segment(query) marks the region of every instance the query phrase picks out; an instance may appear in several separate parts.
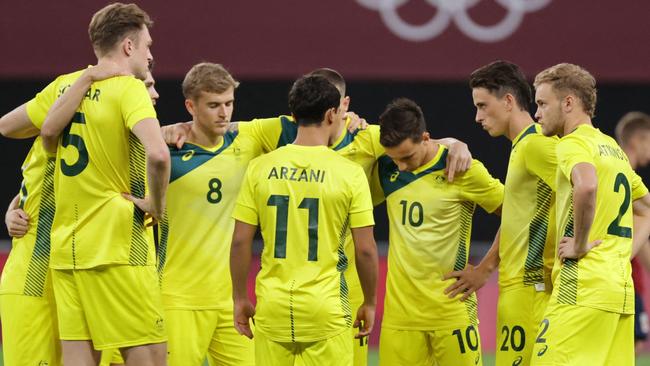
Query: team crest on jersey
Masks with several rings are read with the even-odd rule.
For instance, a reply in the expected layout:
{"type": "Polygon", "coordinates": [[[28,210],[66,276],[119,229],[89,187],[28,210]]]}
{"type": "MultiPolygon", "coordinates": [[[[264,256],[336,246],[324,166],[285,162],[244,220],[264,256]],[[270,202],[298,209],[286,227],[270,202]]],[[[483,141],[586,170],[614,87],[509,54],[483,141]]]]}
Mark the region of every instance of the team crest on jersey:
{"type": "Polygon", "coordinates": [[[195,150],[190,150],[182,156],[182,160],[184,161],[188,161],[194,156],[195,152],[195,150]]]}
{"type": "Polygon", "coordinates": [[[400,172],[398,171],[395,172],[391,175],[389,179],[390,179],[390,182],[395,182],[399,176],[400,172]]]}
{"type": "Polygon", "coordinates": [[[446,178],[442,175],[436,175],[434,178],[435,182],[438,184],[442,184],[446,183],[446,178]]]}

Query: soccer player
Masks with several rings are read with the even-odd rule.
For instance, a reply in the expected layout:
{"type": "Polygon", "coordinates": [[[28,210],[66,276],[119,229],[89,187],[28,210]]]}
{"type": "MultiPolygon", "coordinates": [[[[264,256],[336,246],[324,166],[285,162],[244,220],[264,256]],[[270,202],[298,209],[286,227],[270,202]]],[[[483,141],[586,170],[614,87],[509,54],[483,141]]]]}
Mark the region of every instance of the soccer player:
{"type": "MultiPolygon", "coordinates": [[[[340,124],[335,138],[330,147],[339,154],[362,166],[367,177],[371,177],[377,159],[384,154],[384,149],[379,142],[379,125],[370,125],[361,129],[351,128],[355,119],[346,119],[345,123],[340,124]]],[[[235,128],[246,125],[250,125],[246,132],[252,134],[260,143],[264,152],[268,152],[285,145],[293,142],[297,135],[297,124],[291,116],[281,116],[273,118],[257,119],[250,122],[244,122],[233,124],[235,128]]],[[[354,310],[363,304],[363,294],[357,273],[354,259],[355,251],[349,230],[345,236],[345,253],[349,260],[349,266],[345,273],[346,281],[348,286],[350,303],[354,310]]],[[[471,162],[471,156],[466,144],[451,138],[447,138],[437,141],[449,146],[450,152],[448,158],[449,163],[446,168],[450,180],[453,180],[453,176],[468,169],[471,162]]],[[[343,112],[348,112],[350,97],[346,95],[346,83],[342,76],[334,70],[326,68],[311,71],[310,75],[323,77],[329,81],[339,90],[341,97],[339,107],[343,112]]],[[[167,143],[181,145],[186,138],[193,123],[186,123],[162,128],[166,135],[165,139],[167,143]]],[[[368,341],[367,337],[362,339],[353,338],[354,366],[367,365],[368,341]]],[[[371,188],[374,203],[382,202],[381,193],[374,184],[371,188]]]]}
{"type": "Polygon", "coordinates": [[[471,74],[469,83],[476,108],[476,121],[493,137],[505,136],[513,143],[505,183],[501,226],[494,245],[478,266],[451,273],[447,277],[457,277],[459,281],[447,289],[452,297],[464,292],[464,299],[485,284],[493,270],[499,267],[499,299],[497,311],[497,341],[496,364],[505,366],[530,364],[533,341],[547,305],[551,290],[550,274],[554,255],[554,215],[557,137],[546,137],[541,132],[541,126],[535,123],[528,111],[532,98],[531,88],[517,65],[504,61],[496,61],[480,68],[471,74]]]}
{"type": "MultiPolygon", "coordinates": [[[[591,74],[577,65],[562,63],[541,71],[535,79],[537,111],[536,115],[545,136],[561,136],[557,146],[557,207],[556,250],[558,258],[553,269],[553,291],[534,345],[532,365],[634,365],[633,315],[634,311],[634,292],[631,275],[630,256],[632,245],[633,210],[647,212],[650,199],[647,188],[633,171],[626,155],[613,139],[599,131],[592,124],[596,103],[596,82],[591,74]]],[[[647,241],[648,229],[634,232],[647,241]]]]}
{"type": "MultiPolygon", "coordinates": [[[[615,130],[617,142],[626,154],[633,169],[643,168],[650,163],[650,116],[642,112],[629,112],[618,122],[615,130]]],[[[634,285],[635,295],[635,304],[634,327],[635,348],[637,352],[647,338],[650,327],[648,321],[648,317],[643,300],[643,294],[645,290],[643,279],[643,271],[650,271],[650,245],[646,244],[639,246],[638,253],[633,253],[632,266],[632,277],[634,285]]]]}
{"type": "Polygon", "coordinates": [[[219,64],[201,63],[192,67],[183,80],[183,93],[186,99],[185,105],[194,120],[188,137],[181,148],[171,147],[172,170],[167,196],[166,213],[159,227],[159,273],[169,339],[168,346],[168,361],[171,366],[202,365],[207,353],[211,365],[254,365],[253,341],[238,334],[233,325],[233,305],[228,256],[234,225],[231,215],[249,161],[262,153],[261,146],[248,130],[249,124],[242,124],[237,132],[228,131],[234,105],[234,92],[239,83],[219,64]]]}
{"type": "MultiPolygon", "coordinates": [[[[99,354],[93,350],[120,349],[128,365],[165,365],[166,337],[155,265],[155,254],[151,230],[145,227],[145,212],[156,220],[162,217],[166,187],[169,175],[169,153],[161,137],[156,115],[144,84],[132,76],[117,77],[92,84],[70,123],[55,117],[67,108],[68,103],[60,103],[48,112],[58,96],[79,77],[81,71],[59,77],[27,104],[27,112],[33,121],[43,121],[41,134],[45,148],[57,150],[57,165],[55,171],[57,207],[52,226],[52,247],[50,264],[65,362],[82,365],[97,365],[99,354]]],[[[89,33],[99,64],[115,63],[138,78],[145,79],[149,64],[152,59],[150,49],[152,41],[148,29],[153,24],[147,14],[134,4],[115,3],[107,6],[94,15],[89,27],[89,33]]]]}
{"type": "Polygon", "coordinates": [[[449,182],[444,173],[448,149],[430,139],[422,111],[414,101],[403,98],[390,103],[380,117],[380,140],[386,151],[386,155],[378,160],[377,178],[386,198],[389,222],[389,249],[385,304],[380,340],[380,365],[482,365],[478,327],[476,294],[472,294],[464,303],[448,297],[443,292],[453,280],[443,280],[443,275],[453,270],[466,268],[469,251],[472,217],[477,203],[489,213],[499,213],[503,198],[503,185],[489,174],[481,162],[474,160],[468,171],[449,182]]]}
{"type": "MultiPolygon", "coordinates": [[[[54,158],[44,151],[40,137],[37,136],[23,164],[22,172],[23,180],[19,194],[12,201],[5,215],[5,222],[9,233],[13,238],[12,248],[0,282],[0,314],[3,320],[3,355],[5,364],[14,364],[18,362],[47,363],[52,366],[61,364],[61,353],[56,318],[56,311],[50,276],[48,271],[50,250],[50,232],[54,210],[54,189],[53,185],[54,165],[54,158]]],[[[2,118],[0,125],[5,132],[21,128],[28,130],[32,128],[35,133],[39,131],[31,122],[23,105],[2,118]]],[[[87,68],[79,79],[83,83],[90,83],[118,75],[120,71],[113,65],[102,65],[87,68]]],[[[152,99],[158,97],[152,83],[149,91],[152,99]]],[[[149,72],[147,79],[153,80],[149,72]]]]}
{"type": "Polygon", "coordinates": [[[289,107],[299,128],[294,142],[252,161],[248,168],[233,215],[236,220],[231,252],[231,268],[236,327],[240,333],[252,338],[253,334],[249,322],[254,315],[256,365],[294,365],[298,359],[305,365],[353,365],[350,328],[353,324],[360,327],[357,337],[367,336],[372,329],[374,321],[377,268],[377,254],[372,230],[374,223],[370,193],[363,169],[328,148],[338,135],[344,112],[340,109],[340,92],[329,82],[321,76],[306,76],[295,82],[289,94],[289,107]],[[345,272],[348,262],[344,246],[347,227],[351,228],[356,254],[355,260],[364,296],[364,301],[354,320],[349,300],[345,272]],[[247,294],[246,281],[250,266],[252,241],[259,224],[265,247],[256,286],[257,308],[253,308],[247,294]]]}

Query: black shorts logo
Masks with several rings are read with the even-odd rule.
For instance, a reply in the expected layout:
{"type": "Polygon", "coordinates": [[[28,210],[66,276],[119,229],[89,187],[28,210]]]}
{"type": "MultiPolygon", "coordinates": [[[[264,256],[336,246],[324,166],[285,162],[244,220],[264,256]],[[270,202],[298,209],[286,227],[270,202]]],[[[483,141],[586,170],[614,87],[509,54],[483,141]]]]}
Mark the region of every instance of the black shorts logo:
{"type": "Polygon", "coordinates": [[[512,366],[519,366],[521,365],[523,361],[523,357],[521,356],[519,356],[513,361],[512,366]]]}
{"type": "Polygon", "coordinates": [[[544,345],[543,348],[538,351],[537,356],[541,356],[540,357],[544,355],[548,349],[548,345],[544,345]]]}

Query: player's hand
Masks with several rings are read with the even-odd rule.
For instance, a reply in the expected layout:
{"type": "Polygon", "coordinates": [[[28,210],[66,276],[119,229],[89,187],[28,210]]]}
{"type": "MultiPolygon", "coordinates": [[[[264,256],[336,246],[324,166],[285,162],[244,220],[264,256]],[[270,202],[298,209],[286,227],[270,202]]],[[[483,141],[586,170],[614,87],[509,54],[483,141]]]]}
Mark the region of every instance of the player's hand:
{"type": "Polygon", "coordinates": [[[127,193],[122,193],[122,196],[126,199],[132,202],[139,208],[145,212],[145,220],[151,219],[151,222],[147,223],[147,226],[151,226],[154,225],[161,220],[164,210],[164,205],[160,205],[160,207],[155,207],[158,205],[155,205],[149,196],[145,196],[145,198],[139,198],[127,193]]]}
{"type": "Polygon", "coordinates": [[[448,146],[449,152],[447,158],[445,172],[449,182],[453,182],[455,175],[465,172],[470,168],[472,161],[472,156],[468,148],[467,144],[461,141],[457,141],[448,146]]]}
{"type": "Polygon", "coordinates": [[[350,111],[345,113],[345,117],[343,117],[347,119],[349,118],[350,120],[347,127],[349,132],[352,133],[359,129],[364,130],[368,127],[368,122],[364,119],[359,117],[356,113],[350,111]]]}
{"type": "Polygon", "coordinates": [[[16,238],[20,238],[24,236],[27,232],[29,228],[29,217],[22,209],[18,208],[16,209],[10,210],[6,213],[5,218],[5,223],[7,227],[7,230],[10,236],[16,238]]]}
{"type": "Polygon", "coordinates": [[[595,247],[601,244],[603,240],[596,240],[592,242],[587,243],[586,248],[582,249],[577,246],[573,237],[563,237],[558,245],[558,257],[563,261],[566,259],[580,259],[595,247]]]}
{"type": "Polygon", "coordinates": [[[359,328],[359,332],[355,336],[355,338],[361,338],[369,336],[372,331],[374,325],[375,317],[375,305],[365,304],[365,303],[357,310],[357,316],[352,327],[359,328]]]}
{"type": "Polygon", "coordinates": [[[463,294],[459,301],[466,301],[471,295],[471,294],[477,291],[484,286],[488,279],[489,279],[490,273],[479,267],[468,264],[463,270],[457,271],[453,271],[444,275],[442,280],[447,280],[452,278],[456,278],[456,282],[451,285],[444,290],[444,294],[448,294],[449,298],[454,298],[460,294],[463,294]]]}
{"type": "Polygon", "coordinates": [[[234,300],[234,325],[239,334],[243,335],[251,339],[253,338],[253,333],[250,326],[250,320],[254,318],[255,313],[255,309],[253,305],[248,298],[240,300],[234,300]]]}
{"type": "Polygon", "coordinates": [[[164,141],[168,145],[174,145],[180,150],[187,139],[190,133],[193,122],[189,121],[190,122],[183,122],[165,126],[162,126],[161,129],[164,141]]]}
{"type": "Polygon", "coordinates": [[[112,61],[108,60],[103,60],[96,65],[90,67],[84,71],[89,78],[90,78],[92,82],[101,81],[112,77],[130,75],[131,73],[123,67],[112,61]]]}

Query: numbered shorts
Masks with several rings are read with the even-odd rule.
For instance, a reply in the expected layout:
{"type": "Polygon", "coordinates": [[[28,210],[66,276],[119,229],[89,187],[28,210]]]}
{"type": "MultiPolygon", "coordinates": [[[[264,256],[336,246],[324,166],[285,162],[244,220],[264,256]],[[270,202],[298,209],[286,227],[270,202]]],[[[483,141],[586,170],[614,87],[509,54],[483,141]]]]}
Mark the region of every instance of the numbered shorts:
{"type": "Polygon", "coordinates": [[[255,366],[261,366],[295,365],[308,366],[320,366],[324,365],[333,366],[353,366],[353,353],[350,340],[352,330],[349,328],[337,335],[324,340],[313,342],[277,342],[270,339],[259,331],[255,333],[254,337],[255,345],[255,366]]]}
{"type": "Polygon", "coordinates": [[[531,354],[539,326],[542,320],[550,298],[550,294],[544,291],[537,291],[533,285],[520,288],[508,289],[499,293],[497,312],[496,366],[526,366],[530,365],[531,354]]]}
{"type": "Polygon", "coordinates": [[[380,366],[404,366],[427,365],[450,366],[473,366],[482,365],[482,359],[480,347],[480,337],[476,325],[469,325],[455,329],[428,331],[406,330],[398,330],[381,327],[379,356],[380,366]]]}
{"type": "MultiPolygon", "coordinates": [[[[353,353],[353,362],[354,366],[367,366],[368,362],[368,336],[359,339],[354,337],[359,332],[359,328],[353,328],[351,334],[353,353]]],[[[363,294],[360,287],[354,289],[350,288],[350,304],[353,318],[356,318],[356,313],[362,304],[363,302],[363,294]]]]}
{"type": "Polygon", "coordinates": [[[7,294],[0,295],[0,317],[2,325],[2,349],[4,360],[4,365],[39,365],[58,366],[62,365],[61,350],[58,331],[54,298],[50,287],[45,289],[45,295],[41,297],[7,294]]]}
{"type": "Polygon", "coordinates": [[[57,301],[57,313],[59,321],[59,332],[62,340],[92,340],[95,349],[100,350],[113,349],[165,342],[167,338],[164,324],[158,279],[155,266],[111,265],[82,270],[52,270],[53,285],[57,301]]]}
{"type": "Polygon", "coordinates": [[[549,305],[540,326],[533,350],[531,365],[611,366],[634,365],[634,349],[633,314],[625,315],[581,306],[558,304],[552,301],[549,305]]]}
{"type": "Polygon", "coordinates": [[[202,366],[207,356],[210,365],[226,366],[231,365],[251,366],[255,364],[254,342],[246,337],[239,334],[234,327],[232,309],[226,310],[201,310],[165,309],[165,316],[168,335],[168,366],[202,366]]]}

